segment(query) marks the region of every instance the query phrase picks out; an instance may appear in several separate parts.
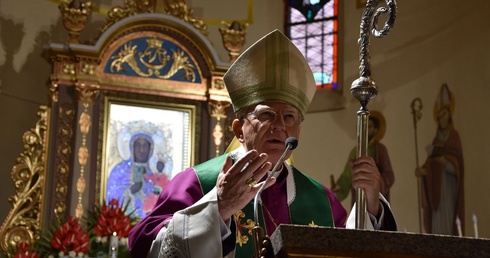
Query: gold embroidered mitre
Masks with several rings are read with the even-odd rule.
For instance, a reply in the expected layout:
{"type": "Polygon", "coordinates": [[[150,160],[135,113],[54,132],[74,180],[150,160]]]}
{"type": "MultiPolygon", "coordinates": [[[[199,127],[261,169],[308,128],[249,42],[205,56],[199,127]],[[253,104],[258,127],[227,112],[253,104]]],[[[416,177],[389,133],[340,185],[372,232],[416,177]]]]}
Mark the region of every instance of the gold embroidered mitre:
{"type": "Polygon", "coordinates": [[[316,90],[316,84],[311,69],[303,55],[295,45],[282,33],[278,30],[274,30],[259,40],[242,53],[238,59],[234,62],[226,73],[223,78],[233,104],[234,111],[236,112],[246,107],[268,101],[277,101],[287,103],[297,108],[303,117],[305,114],[316,90]]]}

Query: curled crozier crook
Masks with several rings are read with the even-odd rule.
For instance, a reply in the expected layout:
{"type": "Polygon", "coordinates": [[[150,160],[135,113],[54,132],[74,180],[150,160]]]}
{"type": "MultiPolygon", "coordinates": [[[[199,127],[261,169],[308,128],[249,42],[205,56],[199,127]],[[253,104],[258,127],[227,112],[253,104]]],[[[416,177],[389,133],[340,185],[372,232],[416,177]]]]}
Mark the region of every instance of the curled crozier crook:
{"type": "Polygon", "coordinates": [[[374,14],[371,26],[373,35],[378,38],[386,36],[389,32],[392,27],[393,27],[396,17],[396,4],[395,0],[386,0],[386,1],[388,8],[384,7],[379,7],[374,14]],[[378,22],[378,17],[382,14],[386,14],[384,13],[388,13],[388,18],[384,25],[384,27],[380,30],[376,30],[376,26],[378,22]]]}
{"type": "MultiPolygon", "coordinates": [[[[360,102],[361,107],[357,114],[358,119],[357,124],[357,157],[367,156],[368,142],[368,125],[369,113],[366,107],[369,101],[377,95],[378,91],[376,84],[371,78],[369,49],[370,43],[370,26],[374,35],[379,38],[387,35],[393,26],[396,15],[396,0],[386,0],[388,8],[384,7],[377,8],[380,0],[368,0],[362,16],[360,27],[360,36],[358,42],[360,49],[360,64],[359,69],[360,73],[360,77],[353,82],[351,86],[351,94],[360,102]],[[382,30],[377,30],[376,26],[379,16],[386,13],[390,14],[382,30]]],[[[356,229],[366,229],[366,223],[365,219],[366,211],[366,199],[364,189],[355,188],[356,198],[356,229]]]]}
{"type": "Polygon", "coordinates": [[[376,9],[379,3],[379,0],[368,0],[364,11],[362,17],[360,27],[360,36],[358,42],[360,49],[360,77],[368,77],[371,75],[370,70],[369,58],[370,32],[372,29],[372,33],[375,37],[380,38],[386,36],[389,32],[392,27],[393,27],[396,16],[396,12],[397,8],[395,0],[385,0],[387,4],[387,8],[385,7],[380,7],[376,9]],[[376,28],[380,14],[385,14],[388,13],[388,18],[381,30],[376,29],[376,28]]]}

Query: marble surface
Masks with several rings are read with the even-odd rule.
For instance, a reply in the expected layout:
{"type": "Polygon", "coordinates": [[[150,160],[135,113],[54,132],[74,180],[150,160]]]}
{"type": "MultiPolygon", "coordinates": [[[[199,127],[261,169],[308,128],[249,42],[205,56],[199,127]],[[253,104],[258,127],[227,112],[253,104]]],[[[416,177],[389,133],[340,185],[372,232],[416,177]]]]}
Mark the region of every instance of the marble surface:
{"type": "Polygon", "coordinates": [[[390,257],[459,257],[461,258],[490,257],[490,239],[423,234],[413,233],[343,229],[338,229],[323,227],[316,227],[289,225],[280,225],[271,237],[275,257],[375,257],[379,258],[390,257]]]}

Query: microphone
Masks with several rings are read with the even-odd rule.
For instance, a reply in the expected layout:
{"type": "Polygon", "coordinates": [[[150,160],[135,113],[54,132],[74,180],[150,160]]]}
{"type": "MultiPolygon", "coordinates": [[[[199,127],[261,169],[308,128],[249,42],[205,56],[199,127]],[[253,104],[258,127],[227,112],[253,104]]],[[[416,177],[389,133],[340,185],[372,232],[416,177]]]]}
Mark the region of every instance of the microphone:
{"type": "Polygon", "coordinates": [[[290,137],[286,139],[285,144],[286,148],[282,155],[271,171],[269,171],[268,176],[254,198],[254,219],[256,224],[254,225],[259,226],[258,213],[258,201],[261,194],[270,179],[275,172],[277,172],[278,167],[283,163],[286,155],[289,150],[293,150],[298,146],[298,142],[297,138],[293,137],[290,137]]]}
{"type": "Polygon", "coordinates": [[[254,220],[255,224],[252,229],[252,233],[254,253],[254,258],[265,257],[271,257],[272,251],[272,247],[270,244],[270,240],[268,236],[264,236],[264,230],[260,227],[259,223],[258,214],[258,204],[259,198],[262,192],[270,179],[274,174],[278,168],[284,161],[286,155],[289,150],[294,150],[298,144],[298,140],[294,137],[289,137],[285,142],[286,148],[282,155],[271,171],[269,171],[268,175],[262,186],[260,188],[255,196],[254,201],[254,220]]]}
{"type": "Polygon", "coordinates": [[[290,138],[287,138],[285,142],[286,148],[290,149],[288,150],[293,150],[298,146],[298,142],[297,138],[293,137],[288,137],[290,138]]]}

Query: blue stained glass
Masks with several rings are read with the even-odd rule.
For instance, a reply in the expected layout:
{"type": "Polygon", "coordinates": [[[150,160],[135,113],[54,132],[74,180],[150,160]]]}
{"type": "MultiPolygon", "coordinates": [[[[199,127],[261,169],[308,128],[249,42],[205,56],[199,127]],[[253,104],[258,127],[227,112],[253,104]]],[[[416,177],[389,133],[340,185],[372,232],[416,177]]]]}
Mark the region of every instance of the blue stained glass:
{"type": "Polygon", "coordinates": [[[313,72],[314,77],[317,84],[327,84],[331,83],[331,76],[325,73],[321,72],[313,72]]]}

